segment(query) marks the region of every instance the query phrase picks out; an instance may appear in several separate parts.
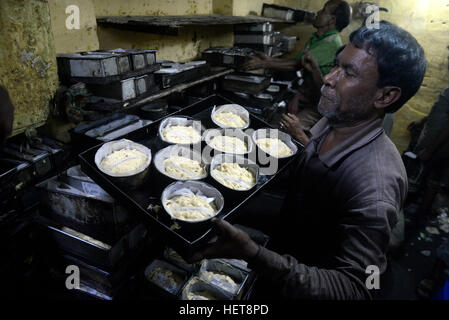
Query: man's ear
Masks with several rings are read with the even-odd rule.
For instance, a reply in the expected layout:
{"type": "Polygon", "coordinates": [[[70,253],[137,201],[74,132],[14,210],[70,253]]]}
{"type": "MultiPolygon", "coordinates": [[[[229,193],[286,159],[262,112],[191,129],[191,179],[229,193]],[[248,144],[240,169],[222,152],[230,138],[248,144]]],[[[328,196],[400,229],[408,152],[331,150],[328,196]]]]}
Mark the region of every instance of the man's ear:
{"type": "Polygon", "coordinates": [[[396,102],[401,96],[402,92],[401,88],[393,86],[387,86],[378,90],[374,104],[375,109],[382,109],[386,108],[396,102]]]}

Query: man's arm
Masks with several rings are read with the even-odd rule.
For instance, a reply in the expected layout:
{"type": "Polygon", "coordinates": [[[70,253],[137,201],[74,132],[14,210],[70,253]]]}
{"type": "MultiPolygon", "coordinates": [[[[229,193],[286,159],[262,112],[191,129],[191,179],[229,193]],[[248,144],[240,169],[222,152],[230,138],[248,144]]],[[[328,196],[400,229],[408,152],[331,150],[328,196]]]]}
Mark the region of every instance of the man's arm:
{"type": "MultiPolygon", "coordinates": [[[[328,268],[320,268],[303,264],[290,255],[280,255],[275,252],[262,247],[257,247],[251,239],[241,242],[242,236],[236,237],[229,234],[237,235],[243,232],[224,221],[217,219],[214,223],[220,234],[219,240],[200,254],[194,260],[205,258],[238,258],[248,261],[248,266],[262,276],[261,280],[270,282],[274,290],[278,292],[280,296],[291,299],[303,298],[308,299],[335,299],[339,300],[370,299],[371,297],[365,283],[367,277],[365,273],[367,266],[372,265],[379,267],[381,273],[385,270],[386,264],[385,253],[389,240],[390,229],[388,216],[395,215],[396,210],[391,204],[372,202],[349,211],[341,220],[338,226],[341,235],[340,244],[328,268]],[[226,247],[222,248],[225,242],[226,247]]],[[[337,241],[336,238],[329,241],[337,241]]]]}
{"type": "Polygon", "coordinates": [[[248,61],[241,66],[241,69],[246,70],[267,69],[271,69],[277,71],[296,71],[300,69],[301,64],[300,60],[292,59],[285,59],[268,57],[267,55],[258,54],[253,57],[248,61]]]}

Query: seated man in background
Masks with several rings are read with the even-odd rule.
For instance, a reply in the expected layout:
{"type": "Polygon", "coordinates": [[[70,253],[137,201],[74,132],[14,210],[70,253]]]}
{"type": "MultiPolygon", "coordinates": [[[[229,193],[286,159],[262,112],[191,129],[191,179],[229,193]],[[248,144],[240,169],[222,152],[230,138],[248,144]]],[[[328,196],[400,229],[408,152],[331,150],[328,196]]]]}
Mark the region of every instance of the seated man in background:
{"type": "Polygon", "coordinates": [[[253,58],[242,66],[243,70],[268,69],[279,71],[291,71],[295,72],[301,69],[304,71],[304,81],[294,98],[290,102],[288,108],[288,112],[299,117],[301,122],[297,124],[301,126],[303,130],[309,130],[321,117],[316,109],[320,96],[320,89],[322,85],[322,76],[326,75],[332,68],[335,55],[338,49],[342,46],[342,42],[339,33],[350,24],[352,9],[346,1],[338,0],[329,0],[317,14],[316,18],[313,25],[317,30],[298,54],[295,58],[290,60],[277,58],[273,58],[261,55],[253,58]]]}
{"type": "Polygon", "coordinates": [[[409,150],[418,157],[415,161],[406,161],[410,164],[407,167],[409,178],[409,189],[413,192],[418,192],[422,187],[426,187],[426,190],[423,203],[420,207],[418,214],[419,218],[424,218],[429,212],[436,194],[441,187],[449,188],[449,85],[441,93],[431,109],[428,116],[413,122],[408,126],[408,130],[412,132],[412,137],[409,150]]]}
{"type": "Polygon", "coordinates": [[[10,98],[8,92],[4,87],[0,85],[0,145],[3,145],[6,139],[11,133],[13,128],[14,112],[14,108],[10,98]]]}
{"type": "Polygon", "coordinates": [[[274,298],[343,299],[371,299],[372,294],[366,285],[368,266],[376,266],[381,274],[386,271],[387,261],[386,256],[390,239],[407,194],[407,178],[401,158],[395,146],[383,131],[382,123],[385,112],[395,112],[416,94],[422,83],[426,68],[424,51],[415,38],[406,31],[388,22],[381,21],[378,28],[368,29],[365,25],[350,35],[350,42],[339,55],[336,66],[325,77],[318,109],[323,118],[311,129],[312,137],[298,160],[296,171],[291,177],[287,195],[281,210],[278,233],[273,236],[274,249],[282,254],[260,246],[252,240],[247,234],[221,219],[212,219],[213,226],[218,232],[218,238],[202,251],[193,256],[192,261],[207,258],[236,258],[248,261],[248,267],[260,274],[260,281],[268,286],[264,292],[272,292],[274,298]]]}

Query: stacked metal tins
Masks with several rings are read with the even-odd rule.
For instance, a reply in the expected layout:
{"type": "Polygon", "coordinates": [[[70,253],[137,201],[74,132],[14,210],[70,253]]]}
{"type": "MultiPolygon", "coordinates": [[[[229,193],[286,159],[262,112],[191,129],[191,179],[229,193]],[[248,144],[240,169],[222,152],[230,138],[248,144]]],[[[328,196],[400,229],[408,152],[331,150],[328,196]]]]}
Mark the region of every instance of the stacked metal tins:
{"type": "Polygon", "coordinates": [[[105,51],[97,51],[57,55],[59,76],[63,83],[68,83],[81,82],[86,83],[89,90],[96,96],[124,101],[138,97],[143,95],[157,92],[159,88],[155,80],[154,72],[160,68],[160,65],[156,63],[156,50],[113,49],[105,51]]]}
{"type": "Polygon", "coordinates": [[[47,247],[54,250],[46,250],[50,257],[51,267],[63,274],[65,268],[69,265],[76,265],[80,270],[80,281],[84,289],[96,296],[105,299],[111,299],[115,297],[119,290],[135,272],[139,254],[148,241],[149,237],[147,228],[133,219],[125,208],[120,205],[106,192],[96,184],[80,170],[79,165],[70,168],[62,174],[46,180],[36,185],[41,202],[40,215],[37,221],[47,247]]]}

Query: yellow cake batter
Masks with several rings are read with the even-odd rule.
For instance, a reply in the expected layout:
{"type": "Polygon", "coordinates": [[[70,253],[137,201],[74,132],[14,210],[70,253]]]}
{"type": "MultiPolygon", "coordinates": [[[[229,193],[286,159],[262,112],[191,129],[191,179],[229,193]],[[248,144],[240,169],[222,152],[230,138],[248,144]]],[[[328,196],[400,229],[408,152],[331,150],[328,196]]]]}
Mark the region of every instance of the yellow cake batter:
{"type": "Polygon", "coordinates": [[[263,151],[277,158],[289,156],[293,154],[292,150],[283,142],[279,139],[268,138],[264,138],[262,139],[257,139],[256,143],[263,151]]]}
{"type": "Polygon", "coordinates": [[[242,168],[239,164],[235,163],[222,163],[213,170],[214,176],[220,183],[232,189],[237,190],[248,190],[256,184],[256,178],[252,172],[245,168],[242,168]]]}
{"type": "Polygon", "coordinates": [[[100,163],[103,168],[108,170],[115,174],[124,174],[135,171],[143,167],[146,163],[148,159],[148,156],[142,152],[135,149],[121,149],[123,150],[115,151],[109,155],[104,158],[100,163]]]}

